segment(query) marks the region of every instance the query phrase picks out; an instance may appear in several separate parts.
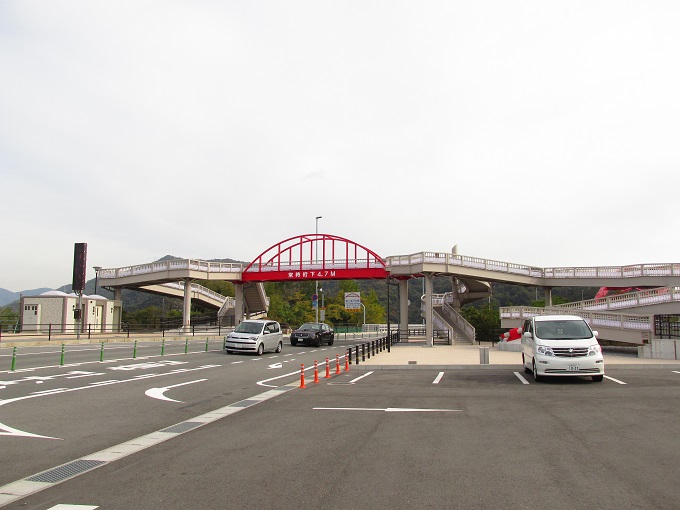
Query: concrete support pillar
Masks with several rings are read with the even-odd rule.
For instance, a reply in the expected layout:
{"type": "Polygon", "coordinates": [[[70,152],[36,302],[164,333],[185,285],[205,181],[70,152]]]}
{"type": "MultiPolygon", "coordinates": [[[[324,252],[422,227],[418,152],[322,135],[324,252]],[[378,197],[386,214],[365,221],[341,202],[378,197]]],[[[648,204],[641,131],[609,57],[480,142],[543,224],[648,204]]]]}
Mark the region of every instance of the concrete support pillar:
{"type": "Polygon", "coordinates": [[[408,280],[400,280],[398,286],[399,284],[399,331],[402,339],[408,339],[408,310],[409,306],[408,299],[408,280]]]}
{"type": "Polygon", "coordinates": [[[113,300],[116,301],[122,301],[122,293],[123,287],[117,286],[118,287],[114,287],[114,295],[113,300]]]}
{"type": "Polygon", "coordinates": [[[433,274],[425,274],[425,310],[426,332],[426,347],[433,347],[433,307],[432,303],[433,285],[433,274]]]}
{"type": "Polygon", "coordinates": [[[244,315],[244,302],[243,283],[235,283],[235,311],[234,309],[235,318],[234,325],[236,326],[242,322],[244,315]]]}
{"type": "Polygon", "coordinates": [[[191,279],[184,279],[184,291],[183,314],[183,333],[190,333],[190,322],[191,300],[191,279]]]}
{"type": "Polygon", "coordinates": [[[545,307],[549,307],[552,306],[552,297],[551,293],[552,289],[551,287],[544,287],[544,293],[545,307]]]}

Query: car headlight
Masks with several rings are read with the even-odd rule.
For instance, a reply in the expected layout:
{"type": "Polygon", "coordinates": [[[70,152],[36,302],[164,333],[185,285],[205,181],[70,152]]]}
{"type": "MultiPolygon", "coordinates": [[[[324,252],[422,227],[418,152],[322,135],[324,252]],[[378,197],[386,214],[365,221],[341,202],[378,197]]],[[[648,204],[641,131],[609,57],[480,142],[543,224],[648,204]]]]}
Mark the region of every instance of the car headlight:
{"type": "Polygon", "coordinates": [[[593,356],[597,355],[602,352],[601,346],[599,344],[595,344],[590,346],[588,352],[588,356],[593,356]]]}
{"type": "Polygon", "coordinates": [[[540,354],[547,356],[554,356],[554,353],[551,347],[545,346],[538,346],[537,349],[537,353],[540,354]]]}

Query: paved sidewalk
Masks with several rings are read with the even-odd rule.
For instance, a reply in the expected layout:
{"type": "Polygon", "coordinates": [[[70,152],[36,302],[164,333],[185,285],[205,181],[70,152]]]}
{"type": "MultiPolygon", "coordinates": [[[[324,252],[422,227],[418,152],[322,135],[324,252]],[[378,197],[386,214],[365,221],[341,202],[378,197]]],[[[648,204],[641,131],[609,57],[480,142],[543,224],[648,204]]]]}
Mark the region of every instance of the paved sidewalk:
{"type": "MultiPolygon", "coordinates": [[[[415,369],[419,368],[434,369],[460,369],[467,368],[492,369],[502,367],[522,369],[521,352],[500,351],[497,346],[487,343],[480,345],[436,345],[432,347],[426,347],[421,344],[396,344],[391,347],[391,352],[383,351],[360,363],[356,368],[368,370],[387,369],[415,369]],[[480,364],[480,347],[489,347],[489,364],[480,364]]],[[[680,360],[643,359],[628,355],[604,353],[605,367],[630,368],[667,368],[680,370],[680,360]]]]}

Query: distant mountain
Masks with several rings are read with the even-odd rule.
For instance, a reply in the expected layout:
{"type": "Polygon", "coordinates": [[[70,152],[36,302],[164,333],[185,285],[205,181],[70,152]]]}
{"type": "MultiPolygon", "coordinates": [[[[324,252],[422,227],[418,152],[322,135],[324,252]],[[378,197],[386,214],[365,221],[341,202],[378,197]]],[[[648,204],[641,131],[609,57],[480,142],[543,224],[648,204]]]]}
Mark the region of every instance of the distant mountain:
{"type": "Polygon", "coordinates": [[[16,301],[20,301],[20,295],[29,296],[37,295],[53,289],[47,288],[41,288],[37,289],[25,290],[18,292],[14,292],[7,290],[3,288],[0,288],[0,306],[5,306],[16,301]]]}

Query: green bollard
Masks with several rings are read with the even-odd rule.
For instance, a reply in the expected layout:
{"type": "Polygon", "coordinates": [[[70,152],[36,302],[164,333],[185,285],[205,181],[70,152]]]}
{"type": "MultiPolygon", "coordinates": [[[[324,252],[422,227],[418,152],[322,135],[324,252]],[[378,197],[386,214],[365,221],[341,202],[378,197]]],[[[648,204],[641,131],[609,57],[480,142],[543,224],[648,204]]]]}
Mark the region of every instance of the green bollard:
{"type": "Polygon", "coordinates": [[[15,370],[16,360],[16,351],[17,347],[15,346],[13,349],[11,365],[11,371],[13,371],[15,370]]]}
{"type": "Polygon", "coordinates": [[[162,341],[161,356],[164,356],[165,344],[165,340],[163,337],[162,341]]]}
{"type": "Polygon", "coordinates": [[[136,358],[137,352],[137,342],[135,339],[134,343],[133,354],[133,359],[136,358]]]}
{"type": "Polygon", "coordinates": [[[208,352],[208,344],[209,340],[210,339],[206,338],[205,351],[206,352],[208,352]]]}
{"type": "Polygon", "coordinates": [[[61,346],[61,354],[60,365],[63,366],[64,364],[64,360],[65,354],[64,350],[65,348],[65,344],[62,343],[61,346]]]}
{"type": "Polygon", "coordinates": [[[104,358],[104,342],[101,342],[100,355],[100,362],[103,362],[104,358]]]}
{"type": "Polygon", "coordinates": [[[188,352],[188,337],[185,342],[185,354],[189,353],[188,352]]]}

